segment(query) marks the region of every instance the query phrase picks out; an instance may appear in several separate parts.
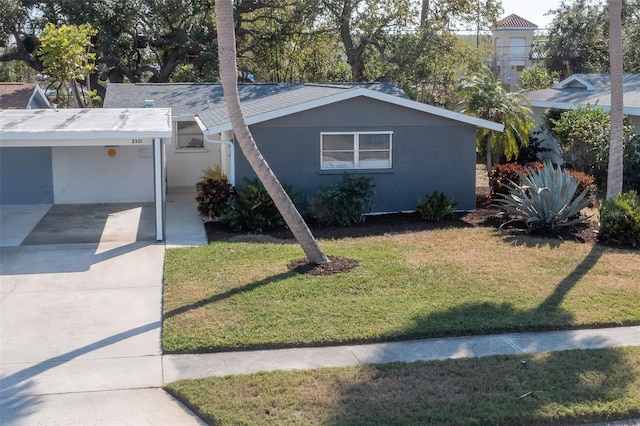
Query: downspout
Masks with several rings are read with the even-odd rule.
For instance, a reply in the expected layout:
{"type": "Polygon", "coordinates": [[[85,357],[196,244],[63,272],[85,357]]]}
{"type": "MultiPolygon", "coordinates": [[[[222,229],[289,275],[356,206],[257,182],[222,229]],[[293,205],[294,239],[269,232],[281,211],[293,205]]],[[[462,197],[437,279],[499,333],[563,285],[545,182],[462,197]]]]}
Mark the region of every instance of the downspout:
{"type": "Polygon", "coordinates": [[[230,184],[235,186],[235,155],[234,144],[232,140],[225,140],[211,139],[209,135],[204,133],[205,142],[210,143],[215,143],[229,146],[230,150],[230,169],[227,177],[230,184]]]}

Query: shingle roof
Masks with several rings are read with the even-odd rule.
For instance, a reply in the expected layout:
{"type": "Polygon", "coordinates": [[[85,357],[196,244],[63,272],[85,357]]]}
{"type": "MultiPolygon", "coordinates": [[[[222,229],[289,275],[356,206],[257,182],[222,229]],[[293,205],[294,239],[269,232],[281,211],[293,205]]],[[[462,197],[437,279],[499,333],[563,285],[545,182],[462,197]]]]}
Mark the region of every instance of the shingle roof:
{"type": "MultiPolygon", "coordinates": [[[[540,107],[564,109],[570,109],[578,105],[585,105],[589,104],[607,108],[611,106],[610,74],[574,74],[552,88],[525,93],[533,107],[540,107]]],[[[640,74],[626,74],[623,81],[624,104],[625,114],[640,116],[640,74]]]]}
{"type": "MultiPolygon", "coordinates": [[[[502,131],[502,125],[418,102],[411,101],[397,85],[389,83],[274,83],[272,84],[247,84],[238,86],[239,94],[244,114],[248,124],[252,124],[344,100],[360,96],[375,98],[384,102],[392,103],[477,126],[502,131]]],[[[186,116],[197,116],[210,135],[231,129],[229,119],[221,85],[209,83],[151,84],[112,84],[108,86],[104,104],[105,108],[143,107],[146,100],[153,100],[155,107],[171,107],[173,117],[186,116]]]]}
{"type": "Polygon", "coordinates": [[[11,82],[5,83],[4,82],[0,84],[0,109],[25,109],[27,106],[34,92],[37,83],[15,83],[11,82]]]}
{"type": "MultiPolygon", "coordinates": [[[[118,84],[110,83],[108,87],[104,103],[105,108],[144,107],[144,100],[154,100],[154,107],[171,107],[174,116],[189,114],[197,114],[209,109],[213,115],[216,109],[225,107],[222,86],[214,83],[140,84],[118,84]]],[[[397,85],[389,83],[341,83],[337,84],[303,83],[274,83],[272,84],[240,84],[238,88],[244,111],[247,116],[263,113],[315,100],[357,88],[364,88],[407,98],[404,93],[397,85]]]]}
{"type": "Polygon", "coordinates": [[[538,27],[537,25],[515,14],[511,14],[497,22],[496,28],[532,28],[537,29],[538,27]]]}

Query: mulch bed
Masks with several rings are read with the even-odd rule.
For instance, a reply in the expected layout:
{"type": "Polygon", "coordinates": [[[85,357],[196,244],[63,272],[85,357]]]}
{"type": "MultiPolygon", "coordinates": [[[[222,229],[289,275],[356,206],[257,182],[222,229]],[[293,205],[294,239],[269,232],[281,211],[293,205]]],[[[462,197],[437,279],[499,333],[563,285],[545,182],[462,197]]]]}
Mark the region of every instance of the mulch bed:
{"type": "MultiPolygon", "coordinates": [[[[498,228],[506,221],[500,214],[501,210],[491,204],[488,188],[478,187],[476,193],[476,210],[472,212],[457,212],[440,221],[429,221],[422,219],[418,213],[399,213],[368,216],[364,222],[347,227],[329,226],[320,226],[311,219],[308,224],[314,236],[320,239],[335,239],[396,234],[437,229],[473,227],[489,227],[498,228]]],[[[306,258],[293,261],[289,265],[289,270],[317,275],[327,275],[352,269],[357,266],[357,261],[351,259],[330,257],[331,262],[325,265],[318,265],[309,262],[306,258]]],[[[533,232],[528,235],[540,238],[593,244],[597,243],[597,225],[589,220],[588,223],[572,227],[566,231],[558,234],[553,233],[533,232]]],[[[224,240],[241,234],[229,230],[220,223],[216,222],[209,222],[205,224],[208,238],[210,242],[224,240]]],[[[291,233],[286,227],[262,233],[263,235],[280,240],[294,240],[291,233]]],[[[515,235],[525,234],[526,230],[522,227],[516,225],[502,228],[515,235]]]]}

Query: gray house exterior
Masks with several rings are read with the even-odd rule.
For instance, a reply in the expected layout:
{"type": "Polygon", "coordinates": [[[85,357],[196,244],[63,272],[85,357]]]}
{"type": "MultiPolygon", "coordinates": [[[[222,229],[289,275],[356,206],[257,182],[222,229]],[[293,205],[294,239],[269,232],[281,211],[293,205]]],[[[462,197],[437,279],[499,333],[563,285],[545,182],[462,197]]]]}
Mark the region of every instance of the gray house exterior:
{"type": "MultiPolygon", "coordinates": [[[[240,86],[240,93],[247,122],[262,153],[282,183],[293,185],[295,190],[309,196],[315,193],[320,186],[336,183],[345,172],[372,177],[376,186],[374,213],[413,211],[426,194],[438,190],[454,198],[460,211],[475,209],[475,138],[477,126],[501,131],[502,125],[409,100],[394,84],[265,84],[240,86]]],[[[228,158],[230,163],[220,167],[236,185],[241,185],[243,177],[256,177],[246,159],[233,142],[233,135],[220,86],[213,84],[186,85],[172,84],[110,84],[104,107],[140,106],[145,99],[157,107],[171,106],[175,121],[193,119],[202,131],[203,143],[194,153],[204,154],[211,146],[222,145],[229,151],[227,156],[223,149],[219,158],[222,164],[228,158]]],[[[185,148],[166,146],[167,151],[175,149],[182,161],[185,148]]],[[[172,167],[170,153],[167,153],[167,170],[170,177],[172,167]]],[[[172,139],[180,141],[179,133],[172,139]]]]}
{"type": "MultiPolygon", "coordinates": [[[[51,147],[0,147],[0,205],[21,204],[53,204],[53,185],[51,159],[51,147]]],[[[0,110],[19,109],[45,109],[51,106],[44,93],[37,83],[17,83],[0,83],[0,110]]]]}

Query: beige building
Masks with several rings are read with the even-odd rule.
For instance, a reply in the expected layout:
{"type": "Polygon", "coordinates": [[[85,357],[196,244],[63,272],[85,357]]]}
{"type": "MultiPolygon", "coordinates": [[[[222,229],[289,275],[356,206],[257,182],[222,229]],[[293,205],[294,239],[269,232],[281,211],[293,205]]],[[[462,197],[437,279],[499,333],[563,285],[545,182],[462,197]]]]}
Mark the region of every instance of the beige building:
{"type": "Polygon", "coordinates": [[[531,58],[531,50],[535,32],[538,28],[537,25],[512,13],[498,22],[492,33],[493,43],[495,50],[492,66],[495,75],[499,77],[504,84],[508,85],[511,91],[517,91],[520,81],[520,75],[524,69],[533,66],[533,62],[531,58]]]}

